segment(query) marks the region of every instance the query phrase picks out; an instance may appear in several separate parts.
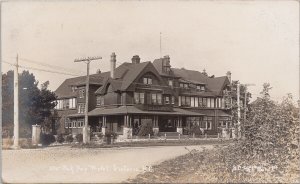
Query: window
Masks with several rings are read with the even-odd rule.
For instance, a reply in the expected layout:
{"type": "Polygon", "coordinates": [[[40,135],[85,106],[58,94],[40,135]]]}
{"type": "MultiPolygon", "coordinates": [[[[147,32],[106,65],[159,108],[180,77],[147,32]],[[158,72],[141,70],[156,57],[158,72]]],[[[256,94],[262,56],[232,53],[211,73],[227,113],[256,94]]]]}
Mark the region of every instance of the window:
{"type": "Polygon", "coordinates": [[[134,99],[136,104],[144,104],[144,93],[142,93],[134,92],[134,99]]]}
{"type": "Polygon", "coordinates": [[[158,93],[152,93],[151,96],[151,104],[162,104],[162,94],[158,93]]]}
{"type": "Polygon", "coordinates": [[[207,106],[207,98],[203,98],[202,106],[205,107],[207,106]]]}
{"type": "Polygon", "coordinates": [[[171,103],[174,104],[175,104],[175,97],[173,95],[171,98],[171,103]]]}
{"type": "Polygon", "coordinates": [[[182,83],[180,83],[180,88],[184,88],[184,84],[182,83]]]}
{"type": "Polygon", "coordinates": [[[85,111],[85,104],[83,103],[79,103],[78,106],[78,113],[84,113],[85,111]]]}
{"type": "Polygon", "coordinates": [[[211,108],[214,108],[215,106],[215,99],[213,98],[209,99],[211,100],[211,108]]]}
{"type": "Polygon", "coordinates": [[[152,79],[147,77],[144,77],[143,79],[143,83],[146,84],[152,84],[152,79]]]}
{"type": "Polygon", "coordinates": [[[207,130],[211,130],[212,128],[212,122],[211,121],[207,121],[206,124],[206,128],[207,130]]]}
{"type": "Polygon", "coordinates": [[[79,98],[84,98],[85,89],[84,91],[84,89],[80,89],[79,92],[79,98]]]}
{"type": "Polygon", "coordinates": [[[104,104],[104,97],[102,96],[97,96],[97,100],[96,98],[97,104],[99,106],[103,106],[104,104]]]}
{"type": "Polygon", "coordinates": [[[181,106],[182,104],[182,99],[180,95],[178,98],[178,106],[181,106]]]}
{"type": "Polygon", "coordinates": [[[198,101],[199,103],[198,97],[195,97],[195,107],[198,107],[199,105],[199,104],[198,101]]]}
{"type": "Polygon", "coordinates": [[[186,82],[184,85],[184,88],[188,88],[188,84],[186,82]]]}
{"type": "Polygon", "coordinates": [[[183,88],[188,88],[188,83],[180,83],[180,87],[183,88]]]}
{"type": "Polygon", "coordinates": [[[205,86],[201,86],[201,91],[205,91],[205,86]]]}
{"type": "Polygon", "coordinates": [[[191,97],[187,96],[186,99],[186,104],[187,106],[191,106],[191,97]]]}
{"type": "Polygon", "coordinates": [[[157,102],[158,104],[162,104],[162,94],[157,94],[157,102]]]}
{"type": "Polygon", "coordinates": [[[173,81],[172,80],[168,80],[168,85],[172,87],[173,87],[173,81]]]}
{"type": "Polygon", "coordinates": [[[193,97],[191,97],[191,107],[195,107],[195,98],[193,97]]]}
{"type": "Polygon", "coordinates": [[[170,101],[169,96],[166,96],[165,99],[165,104],[170,104],[170,101]]]}
{"type": "Polygon", "coordinates": [[[69,99],[69,108],[72,109],[76,108],[76,98],[73,98],[69,99]]]}
{"type": "Polygon", "coordinates": [[[75,92],[77,88],[77,86],[72,86],[71,88],[73,93],[74,92],[75,92]]]}

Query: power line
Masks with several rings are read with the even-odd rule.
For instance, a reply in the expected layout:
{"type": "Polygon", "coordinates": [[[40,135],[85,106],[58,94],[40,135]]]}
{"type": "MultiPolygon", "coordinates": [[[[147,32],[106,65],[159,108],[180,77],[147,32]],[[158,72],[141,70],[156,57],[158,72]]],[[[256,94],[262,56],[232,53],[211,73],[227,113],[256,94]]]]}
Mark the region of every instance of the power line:
{"type": "MultiPolygon", "coordinates": [[[[69,73],[57,71],[42,69],[34,67],[30,67],[21,65],[19,65],[20,68],[29,69],[40,71],[51,73],[61,74],[65,75],[74,76],[79,77],[77,76],[81,76],[83,75],[69,73]]],[[[9,62],[3,61],[2,59],[2,62],[8,64],[12,66],[14,66],[16,65],[9,62]]]]}
{"type": "Polygon", "coordinates": [[[21,60],[26,62],[33,63],[44,66],[49,67],[55,69],[62,70],[66,70],[71,72],[80,73],[84,73],[82,72],[77,71],[73,70],[68,69],[70,68],[65,68],[60,66],[52,65],[44,63],[29,59],[23,58],[18,58],[21,60]]]}

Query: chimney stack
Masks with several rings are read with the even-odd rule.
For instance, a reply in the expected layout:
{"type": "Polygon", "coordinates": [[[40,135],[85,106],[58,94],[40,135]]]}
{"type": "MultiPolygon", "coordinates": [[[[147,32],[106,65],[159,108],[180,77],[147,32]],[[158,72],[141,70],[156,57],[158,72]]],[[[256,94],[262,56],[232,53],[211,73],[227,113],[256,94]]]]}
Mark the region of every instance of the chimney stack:
{"type": "Polygon", "coordinates": [[[134,55],[132,58],[132,63],[135,64],[139,64],[140,62],[140,57],[138,55],[134,55]]]}
{"type": "Polygon", "coordinates": [[[114,52],[111,54],[111,58],[110,63],[111,66],[110,71],[111,69],[110,74],[112,79],[116,78],[115,77],[115,73],[116,63],[116,56],[114,52]]]}
{"type": "Polygon", "coordinates": [[[226,74],[228,79],[230,82],[231,84],[231,72],[229,70],[226,74]]]}

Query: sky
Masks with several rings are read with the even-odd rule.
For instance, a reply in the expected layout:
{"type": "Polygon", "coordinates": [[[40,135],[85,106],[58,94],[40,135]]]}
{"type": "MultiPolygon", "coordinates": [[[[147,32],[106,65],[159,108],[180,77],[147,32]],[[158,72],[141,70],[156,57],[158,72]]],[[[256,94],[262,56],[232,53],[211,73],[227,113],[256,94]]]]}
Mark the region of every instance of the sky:
{"type": "MultiPolygon", "coordinates": [[[[165,55],[169,55],[172,67],[189,69],[201,71],[205,70],[209,75],[224,76],[227,71],[231,71],[233,80],[237,80],[245,84],[256,84],[248,88],[255,100],[262,88],[262,84],[266,82],[270,83],[272,87],[271,95],[274,100],[279,100],[288,93],[292,93],[296,101],[299,97],[299,2],[286,0],[268,1],[197,1],[40,1],[3,2],[1,13],[1,43],[2,61],[11,63],[15,63],[17,53],[19,57],[19,65],[26,67],[37,68],[59,72],[64,74],[51,73],[44,71],[29,69],[41,83],[50,80],[50,90],[55,90],[66,78],[75,77],[65,74],[80,75],[86,75],[86,65],[82,63],[74,63],[74,59],[92,56],[102,56],[101,60],[92,61],[90,73],[94,73],[99,69],[104,72],[109,70],[110,53],[115,52],[117,56],[117,66],[124,62],[131,62],[132,55],[139,55],[142,61],[151,61],[165,55]],[[160,31],[161,33],[161,52],[160,49],[160,31]]],[[[2,62],[2,73],[14,68],[10,65],[2,62]]]]}

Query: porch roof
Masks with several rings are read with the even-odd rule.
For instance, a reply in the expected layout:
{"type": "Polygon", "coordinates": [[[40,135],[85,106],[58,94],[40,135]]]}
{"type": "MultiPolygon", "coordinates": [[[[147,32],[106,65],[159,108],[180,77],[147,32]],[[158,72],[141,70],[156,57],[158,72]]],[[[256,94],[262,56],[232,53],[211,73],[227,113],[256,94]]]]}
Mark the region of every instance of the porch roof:
{"type": "Polygon", "coordinates": [[[160,115],[187,116],[204,116],[204,114],[193,112],[178,108],[174,108],[174,111],[169,112],[157,111],[144,111],[137,108],[133,106],[119,106],[121,107],[109,108],[97,108],[93,110],[88,113],[89,116],[94,116],[113,115],[134,114],[138,114],[151,115],[149,114],[156,115],[160,115]]]}

